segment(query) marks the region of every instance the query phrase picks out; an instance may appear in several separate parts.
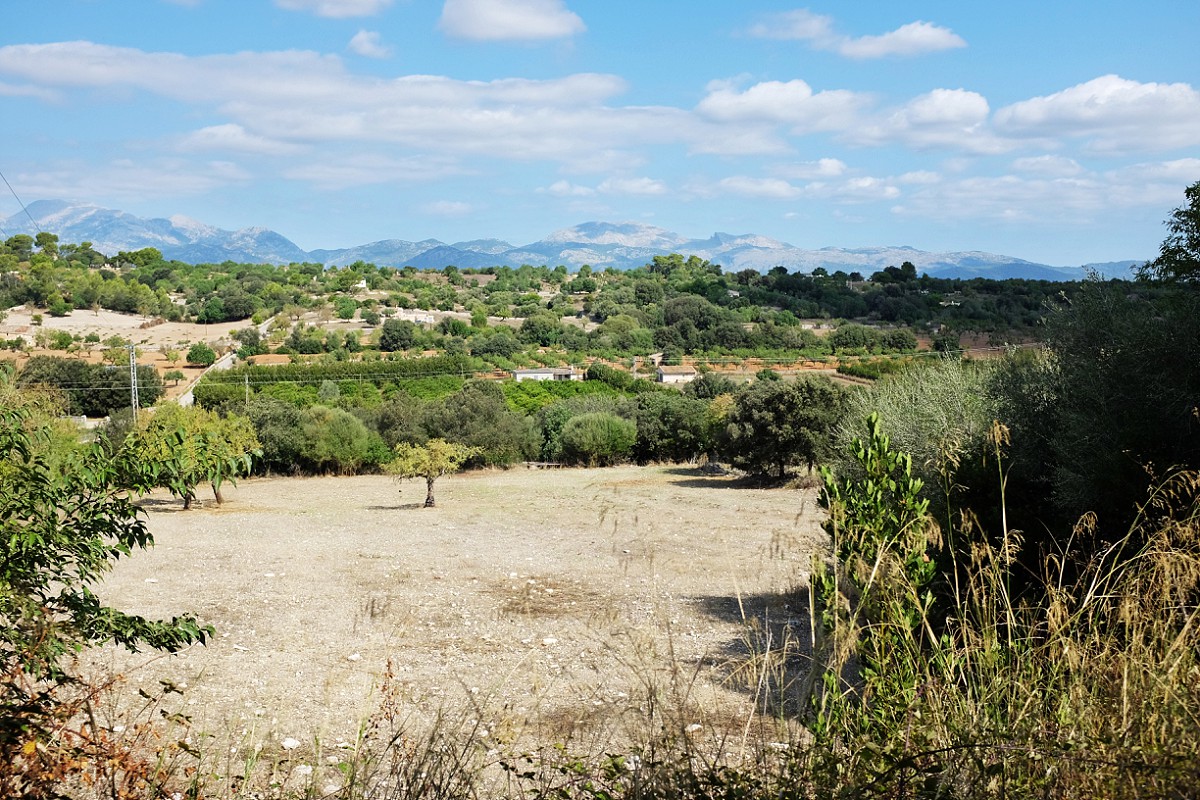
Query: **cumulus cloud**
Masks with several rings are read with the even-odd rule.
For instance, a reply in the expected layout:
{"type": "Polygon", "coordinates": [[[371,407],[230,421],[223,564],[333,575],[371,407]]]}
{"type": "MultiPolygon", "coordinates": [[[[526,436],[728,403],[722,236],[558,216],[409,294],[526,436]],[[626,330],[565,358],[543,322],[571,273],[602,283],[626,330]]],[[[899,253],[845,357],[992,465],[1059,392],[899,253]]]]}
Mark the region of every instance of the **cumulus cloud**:
{"type": "Polygon", "coordinates": [[[786,81],[768,81],[757,83],[742,91],[734,81],[712,81],[707,88],[707,94],[696,107],[697,113],[712,120],[723,122],[753,122],[780,123],[789,125],[794,133],[836,130],[849,126],[859,110],[868,103],[868,98],[855,92],[838,90],[816,92],[802,79],[786,81]]]}
{"type": "Polygon", "coordinates": [[[274,0],[277,6],[286,10],[310,12],[322,17],[335,18],[344,18],[375,15],[390,6],[393,0],[274,0]]]}
{"type": "Polygon", "coordinates": [[[999,110],[994,117],[997,130],[1009,136],[1031,138],[1086,137],[1092,150],[1106,153],[1172,149],[1200,146],[1200,92],[1187,83],[1142,83],[1111,75],[1106,75],[1052,94],[1015,103],[999,110]]]}
{"type": "Polygon", "coordinates": [[[913,99],[901,107],[847,132],[846,138],[858,144],[881,145],[891,143],[900,143],[918,149],[953,148],[972,153],[991,154],[1005,152],[1013,147],[1012,143],[1004,141],[993,133],[989,124],[989,105],[985,97],[975,92],[962,89],[937,89],[913,99]]]}
{"type": "Polygon", "coordinates": [[[914,56],[964,47],[968,44],[950,29],[923,21],[912,22],[884,34],[863,36],[855,38],[839,34],[835,31],[832,17],[817,14],[806,9],[800,9],[771,15],[749,28],[750,35],[762,38],[805,41],[817,49],[835,52],[845,57],[856,59],[874,59],[892,56],[914,56]]]}
{"type": "Polygon", "coordinates": [[[586,28],[581,18],[567,8],[562,0],[445,0],[440,23],[441,29],[451,37],[477,41],[526,41],[565,38],[583,32],[586,28]]]}
{"type": "Polygon", "coordinates": [[[364,57],[380,59],[389,57],[392,51],[390,47],[383,45],[380,34],[373,31],[359,30],[351,39],[347,47],[353,52],[364,57]]]}
{"type": "Polygon", "coordinates": [[[234,54],[192,57],[174,53],[156,53],[84,42],[0,47],[0,76],[15,76],[50,90],[130,90],[146,92],[211,110],[250,134],[270,140],[306,145],[335,142],[385,145],[440,153],[479,154],[509,159],[593,163],[599,154],[618,154],[633,142],[638,146],[687,141],[704,136],[704,126],[693,126],[688,111],[666,107],[613,107],[606,102],[627,88],[617,76],[585,73],[544,80],[506,78],[488,81],[467,81],[432,75],[407,75],[392,79],[352,74],[338,57],[302,51],[234,54]]]}
{"type": "Polygon", "coordinates": [[[1067,177],[1032,173],[965,176],[914,190],[893,210],[900,215],[937,220],[980,219],[1027,224],[1092,224],[1110,214],[1138,208],[1168,208],[1177,203],[1181,187],[1200,179],[1200,158],[1186,158],[1165,162],[1147,162],[1105,171],[1080,171],[1067,177]]]}

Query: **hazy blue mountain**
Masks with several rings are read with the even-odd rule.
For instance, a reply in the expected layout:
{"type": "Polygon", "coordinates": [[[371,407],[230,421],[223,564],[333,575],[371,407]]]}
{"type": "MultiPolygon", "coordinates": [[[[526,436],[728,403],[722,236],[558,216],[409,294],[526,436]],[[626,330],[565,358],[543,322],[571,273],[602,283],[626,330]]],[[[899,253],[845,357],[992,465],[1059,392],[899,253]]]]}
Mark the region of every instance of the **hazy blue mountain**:
{"type": "Polygon", "coordinates": [[[636,222],[618,223],[594,221],[555,231],[541,240],[516,247],[500,239],[477,239],[448,245],[436,239],[417,241],[388,239],[348,248],[305,251],[275,231],[252,227],[229,232],[182,216],[145,219],[117,210],[56,200],[41,200],[27,207],[37,226],[21,212],[0,222],[9,235],[44,230],[58,234],[62,242],[91,242],[98,251],[109,254],[154,246],[168,258],[191,263],[219,262],[276,263],[311,262],[338,267],[360,261],[386,266],[410,266],[425,269],[534,265],[628,269],[644,265],[655,256],[674,252],[699,256],[733,272],[747,269],[763,272],[781,265],[790,272],[810,272],[817,268],[866,275],[910,260],[920,273],[949,278],[1077,280],[1092,272],[1108,277],[1128,277],[1140,261],[1116,261],[1073,267],[1049,266],[1002,255],[974,251],[938,253],[907,247],[834,248],[805,249],[758,234],[715,233],[706,239],[690,239],[659,227],[636,222]]]}

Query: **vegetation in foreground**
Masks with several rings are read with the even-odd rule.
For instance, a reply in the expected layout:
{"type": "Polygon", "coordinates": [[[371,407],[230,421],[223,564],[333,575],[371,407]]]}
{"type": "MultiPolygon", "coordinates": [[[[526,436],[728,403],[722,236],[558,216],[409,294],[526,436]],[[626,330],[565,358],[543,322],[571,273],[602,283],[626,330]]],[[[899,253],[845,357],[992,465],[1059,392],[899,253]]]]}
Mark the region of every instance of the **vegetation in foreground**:
{"type": "Polygon", "coordinates": [[[744,670],[765,713],[739,742],[709,740],[677,714],[689,677],[677,664],[669,675],[647,674],[643,716],[619,754],[558,742],[530,752],[485,751],[457,719],[423,729],[410,728],[389,693],[353,748],[319,770],[297,772],[283,760],[250,758],[232,779],[218,756],[146,722],[137,736],[113,738],[87,716],[96,690],[70,675],[69,650],[102,640],[170,649],[207,634],[193,619],[149,622],[98,605],[88,588],[113,561],[150,541],[131,498],[164,481],[183,490],[194,470],[169,458],[134,461],[74,442],[27,396],[3,384],[2,584],[4,708],[0,726],[0,785],[10,796],[372,797],[523,796],[542,798],[1189,797],[1200,783],[1200,602],[1200,333],[1194,325],[1200,264],[1200,192],[1188,192],[1192,206],[1174,214],[1161,259],[1146,267],[1162,283],[1151,297],[1091,286],[1052,319],[1047,353],[1015,357],[988,370],[959,364],[896,376],[857,398],[878,414],[847,421],[843,461],[819,455],[831,550],[814,560],[808,592],[809,640],[798,632],[750,649],[744,670]]]}

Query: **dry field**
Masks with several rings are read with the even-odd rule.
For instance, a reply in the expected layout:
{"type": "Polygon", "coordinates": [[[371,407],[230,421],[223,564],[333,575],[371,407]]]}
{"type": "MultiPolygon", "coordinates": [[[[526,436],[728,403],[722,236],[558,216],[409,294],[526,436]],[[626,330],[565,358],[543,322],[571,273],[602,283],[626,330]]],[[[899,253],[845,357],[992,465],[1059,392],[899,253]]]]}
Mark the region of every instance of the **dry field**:
{"type": "Polygon", "coordinates": [[[121,562],[100,591],[103,600],[124,610],[161,618],[189,610],[218,629],[211,643],[171,656],[110,650],[86,654],[95,669],[123,673],[131,689],[156,690],[165,679],[185,689],[169,703],[194,719],[194,732],[266,748],[291,736],[307,748],[351,742],[380,700],[379,687],[390,664],[404,705],[423,720],[447,709],[466,709],[468,720],[497,742],[558,741],[617,735],[626,715],[644,713],[647,696],[658,692],[698,726],[735,733],[750,721],[756,701],[748,652],[768,637],[806,639],[809,624],[803,592],[794,595],[823,539],[812,490],[752,489],[684,466],[610,469],[487,471],[446,478],[437,483],[438,508],[423,510],[424,482],[395,483],[387,477],[260,479],[242,481],[219,509],[208,500],[187,513],[168,495],[154,495],[145,504],[157,547],[121,562]]]}

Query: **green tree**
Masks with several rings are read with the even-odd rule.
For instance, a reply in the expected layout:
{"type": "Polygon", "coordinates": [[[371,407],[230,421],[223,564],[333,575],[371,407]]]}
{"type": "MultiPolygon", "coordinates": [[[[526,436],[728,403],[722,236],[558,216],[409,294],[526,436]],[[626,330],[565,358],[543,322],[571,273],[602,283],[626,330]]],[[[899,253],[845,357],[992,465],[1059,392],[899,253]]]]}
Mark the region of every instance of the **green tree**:
{"type": "MultiPolygon", "coordinates": [[[[0,676],[0,761],[7,769],[36,756],[44,764],[59,752],[67,776],[81,771],[89,751],[62,753],[58,738],[69,714],[59,690],[76,682],[71,672],[74,654],[82,648],[113,642],[135,652],[143,646],[171,652],[207,639],[214,631],[187,614],[165,621],[151,620],[103,605],[93,590],[117,560],[154,543],[134,496],[156,485],[159,463],[111,457],[96,443],[72,451],[62,469],[55,469],[37,451],[48,430],[35,425],[27,408],[0,405],[0,676]]],[[[38,775],[35,771],[17,786],[2,786],[5,796],[60,797],[61,785],[38,785],[39,776],[47,784],[60,780],[64,774],[38,775]]]]}
{"type": "Polygon", "coordinates": [[[691,462],[707,451],[710,446],[710,430],[707,419],[708,402],[674,392],[647,392],[637,396],[637,437],[634,455],[639,462],[691,462]]]}
{"type": "Polygon", "coordinates": [[[238,476],[251,473],[254,458],[261,456],[262,451],[251,422],[243,417],[232,415],[222,417],[215,412],[195,406],[184,407],[174,403],[165,403],[156,407],[128,436],[120,449],[131,457],[152,462],[168,462],[171,468],[159,471],[160,484],[182,499],[186,510],[194,503],[196,488],[203,482],[210,482],[217,504],[223,503],[222,487],[225,482],[234,482],[238,476]]]}
{"type": "Polygon", "coordinates": [[[845,393],[825,377],[794,381],[757,381],[737,396],[727,420],[723,452],[734,465],[754,473],[783,477],[790,466],[806,465],[809,470],[830,455],[834,432],[844,413],[846,400],[845,393]]]}
{"type": "Polygon", "coordinates": [[[1185,189],[1186,204],[1175,209],[1165,223],[1169,233],[1161,245],[1159,257],[1141,266],[1139,273],[1140,277],[1194,282],[1200,280],[1200,180],[1185,189]]]}
{"type": "Polygon", "coordinates": [[[385,465],[385,470],[400,480],[407,478],[425,478],[427,493],[424,505],[427,508],[435,507],[434,486],[436,480],[444,475],[456,473],[472,458],[480,453],[481,449],[458,443],[448,442],[442,439],[431,439],[423,445],[416,445],[409,443],[400,443],[395,448],[395,457],[385,465]]]}
{"type": "Polygon", "coordinates": [[[380,350],[387,352],[405,350],[413,346],[418,330],[417,326],[412,321],[393,319],[388,319],[380,329],[379,344],[380,350]]]}
{"type": "Polygon", "coordinates": [[[204,342],[197,342],[190,347],[186,355],[186,360],[189,365],[204,366],[211,366],[217,360],[217,355],[210,345],[204,342]]]}

